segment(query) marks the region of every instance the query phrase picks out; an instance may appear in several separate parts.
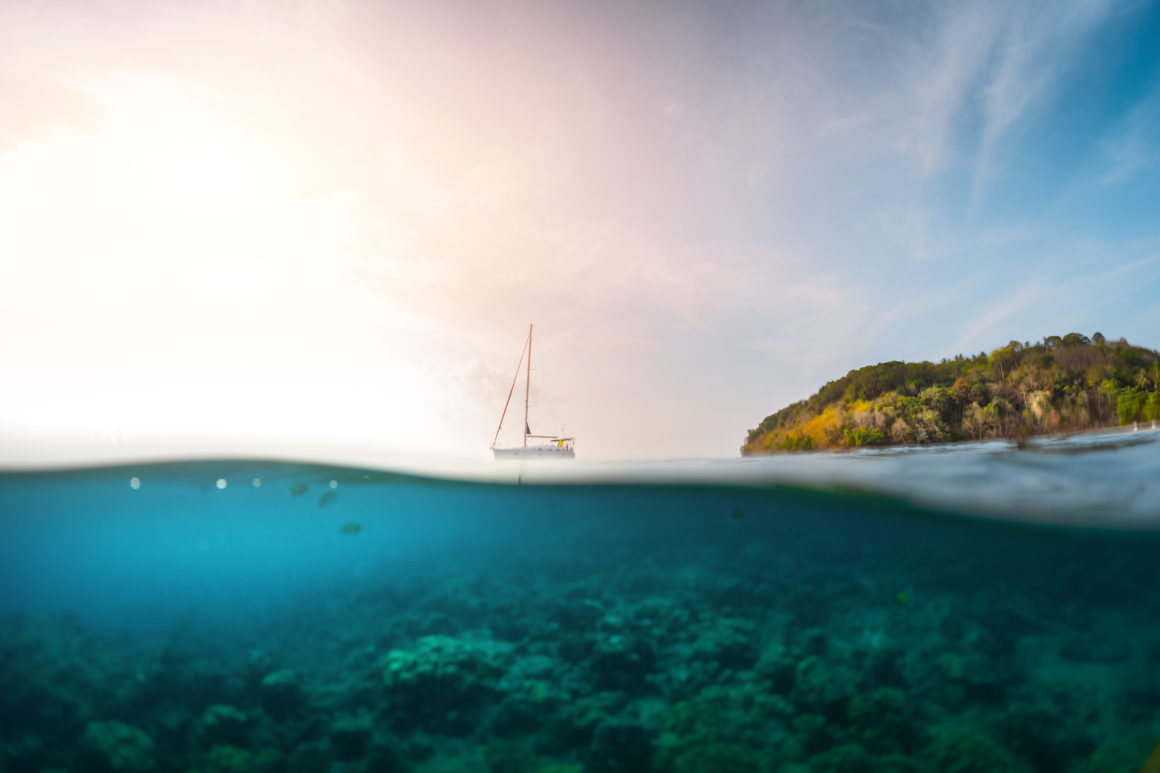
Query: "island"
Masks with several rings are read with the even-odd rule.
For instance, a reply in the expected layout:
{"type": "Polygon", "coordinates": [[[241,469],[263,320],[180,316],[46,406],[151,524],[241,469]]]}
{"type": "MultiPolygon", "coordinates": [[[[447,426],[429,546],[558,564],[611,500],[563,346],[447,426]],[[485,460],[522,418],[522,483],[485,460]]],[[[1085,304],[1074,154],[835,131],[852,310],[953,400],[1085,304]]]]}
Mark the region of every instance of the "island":
{"type": "Polygon", "coordinates": [[[852,370],[843,377],[827,383],[812,396],[780,409],[748,432],[741,455],[879,446],[927,444],[998,438],[1022,440],[1034,435],[1074,432],[1111,426],[1160,421],[1160,352],[1132,345],[1122,338],[1111,342],[1098,332],[1090,338],[1078,333],[1046,337],[1038,343],[1012,341],[988,354],[961,355],[935,363],[891,361],[852,370]]]}

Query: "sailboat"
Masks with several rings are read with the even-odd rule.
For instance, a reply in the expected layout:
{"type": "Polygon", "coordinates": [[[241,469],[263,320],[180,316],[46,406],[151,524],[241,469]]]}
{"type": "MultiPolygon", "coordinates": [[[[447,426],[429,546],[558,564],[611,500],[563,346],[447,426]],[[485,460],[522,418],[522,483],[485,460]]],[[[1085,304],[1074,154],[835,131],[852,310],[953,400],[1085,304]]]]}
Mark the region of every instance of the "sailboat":
{"type": "Polygon", "coordinates": [[[574,458],[574,438],[554,435],[541,435],[532,433],[528,419],[533,325],[529,325],[529,332],[524,345],[509,392],[491,448],[495,459],[502,460],[537,458],[546,458],[567,459],[574,458]],[[525,408],[523,442],[522,446],[506,447],[497,447],[496,445],[517,381],[520,370],[526,355],[527,365],[525,391],[525,408]],[[529,439],[534,442],[529,445],[529,439]]]}

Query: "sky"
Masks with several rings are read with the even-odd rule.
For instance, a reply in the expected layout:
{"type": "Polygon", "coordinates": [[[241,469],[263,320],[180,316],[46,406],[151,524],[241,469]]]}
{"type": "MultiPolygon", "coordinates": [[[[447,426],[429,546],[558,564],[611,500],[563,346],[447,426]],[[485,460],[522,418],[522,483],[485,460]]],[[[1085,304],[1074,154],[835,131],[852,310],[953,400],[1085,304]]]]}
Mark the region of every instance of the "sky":
{"type": "MultiPolygon", "coordinates": [[[[578,458],[735,457],[749,427],[851,369],[886,360],[932,360],[1075,331],[1160,347],[1160,22],[1158,1],[800,2],[353,0],[214,2],[4,0],[0,19],[0,457],[18,460],[31,443],[79,443],[95,449],[161,438],[222,448],[257,437],[273,447],[339,442],[404,455],[486,458],[530,323],[535,323],[530,419],[534,432],[574,434],[578,458]]],[[[501,439],[519,443],[523,387],[501,439]]]]}

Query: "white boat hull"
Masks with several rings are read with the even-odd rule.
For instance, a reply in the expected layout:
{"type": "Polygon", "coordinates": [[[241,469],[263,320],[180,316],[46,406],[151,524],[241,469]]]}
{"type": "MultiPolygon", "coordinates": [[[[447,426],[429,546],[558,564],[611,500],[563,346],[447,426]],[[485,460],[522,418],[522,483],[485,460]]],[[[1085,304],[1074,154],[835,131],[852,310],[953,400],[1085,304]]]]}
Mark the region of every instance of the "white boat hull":
{"type": "Polygon", "coordinates": [[[493,448],[494,459],[499,460],[542,459],[570,459],[575,457],[574,449],[569,445],[562,446],[556,445],[539,445],[535,446],[506,448],[493,448]]]}
{"type": "Polygon", "coordinates": [[[491,447],[495,460],[550,459],[571,459],[575,456],[573,448],[574,438],[554,435],[533,433],[528,422],[531,368],[533,326],[529,325],[528,336],[521,354],[507,399],[491,447]],[[498,440],[518,379],[525,352],[527,361],[524,408],[524,424],[523,445],[509,448],[495,447],[498,440]],[[532,446],[527,445],[530,439],[534,442],[532,446]]]}

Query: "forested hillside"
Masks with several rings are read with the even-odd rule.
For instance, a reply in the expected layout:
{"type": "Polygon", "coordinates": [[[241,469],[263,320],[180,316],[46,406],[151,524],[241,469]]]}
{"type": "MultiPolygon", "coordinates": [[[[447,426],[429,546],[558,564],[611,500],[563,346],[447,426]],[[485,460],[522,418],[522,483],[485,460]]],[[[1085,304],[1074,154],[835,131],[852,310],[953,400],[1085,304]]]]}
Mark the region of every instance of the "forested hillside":
{"type": "Polygon", "coordinates": [[[1049,336],[1036,344],[1013,341],[988,355],[960,356],[935,363],[894,361],[863,367],[825,385],[811,397],[790,405],[769,416],[749,432],[741,454],[883,445],[936,443],[968,439],[1015,438],[1160,419],[1160,353],[1120,341],[1108,341],[1098,332],[1091,338],[1073,332],[1065,336],[1049,336]]]}

